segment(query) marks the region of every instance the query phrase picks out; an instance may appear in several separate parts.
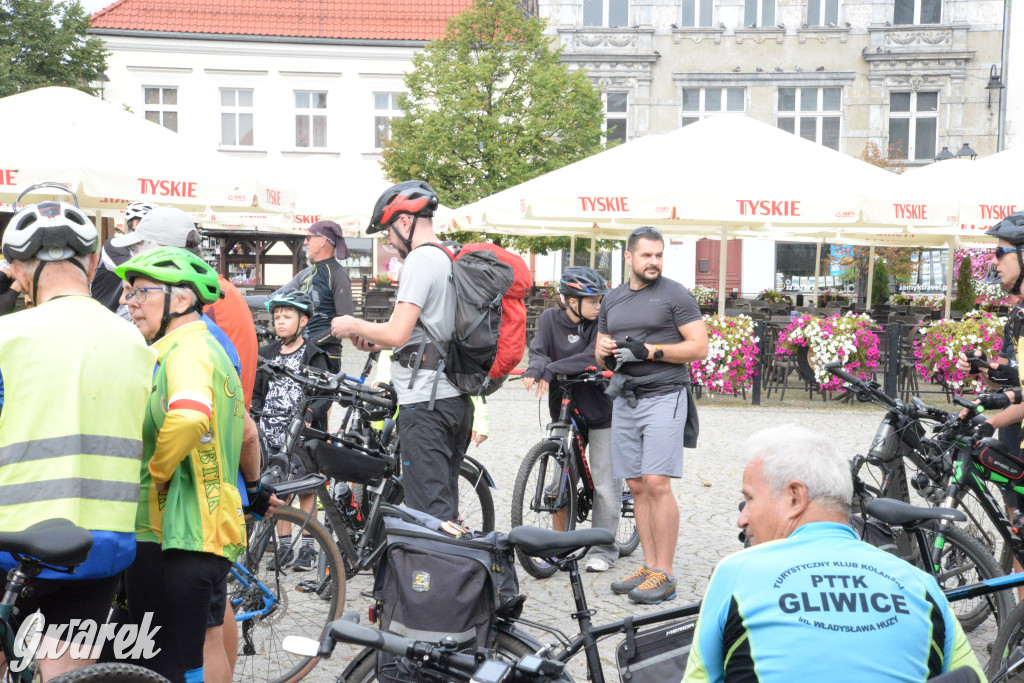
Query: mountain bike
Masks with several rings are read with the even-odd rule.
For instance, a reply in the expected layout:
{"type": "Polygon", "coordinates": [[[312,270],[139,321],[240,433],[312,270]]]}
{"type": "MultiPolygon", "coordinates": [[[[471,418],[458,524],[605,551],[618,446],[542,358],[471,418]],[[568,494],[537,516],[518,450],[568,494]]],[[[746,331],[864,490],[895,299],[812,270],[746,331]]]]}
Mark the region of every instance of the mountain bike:
{"type": "MultiPolygon", "coordinates": [[[[573,387],[583,384],[597,384],[605,381],[604,374],[596,370],[576,376],[557,375],[555,379],[563,394],[558,418],[547,426],[548,435],[528,451],[519,468],[512,494],[511,525],[516,527],[524,524],[561,531],[570,530],[585,522],[593,508],[594,486],[586,451],[588,444],[588,426],[573,401],[573,387]]],[[[640,544],[634,514],[632,494],[623,482],[621,518],[614,540],[621,556],[629,556],[640,544]]],[[[522,567],[534,578],[548,578],[557,571],[557,567],[517,549],[517,557],[522,567]]]]}
{"type": "MultiPolygon", "coordinates": [[[[0,680],[9,683],[30,683],[37,680],[38,669],[32,658],[40,642],[44,627],[40,613],[18,614],[16,603],[34,578],[45,569],[70,574],[87,559],[93,543],[92,535],[86,530],[65,519],[51,519],[33,525],[20,532],[0,532],[0,552],[9,552],[19,564],[7,573],[6,588],[0,606],[0,651],[4,661],[0,663],[0,680]]],[[[54,683],[116,682],[121,683],[168,683],[166,678],[140,666],[123,663],[105,663],[86,666],[53,678],[54,683]]]]}
{"type": "MultiPolygon", "coordinates": [[[[575,605],[572,615],[579,625],[579,633],[571,638],[554,628],[522,617],[499,619],[496,624],[498,638],[494,649],[470,652],[479,665],[493,659],[506,664],[520,661],[524,656],[535,655],[557,681],[573,681],[572,677],[564,670],[564,664],[583,651],[587,662],[588,678],[595,683],[604,683],[604,670],[597,646],[598,640],[620,632],[634,638],[637,628],[697,616],[700,606],[698,602],[595,626],[591,621],[594,610],[589,609],[578,562],[591,547],[613,543],[615,537],[609,530],[601,528],[556,531],[520,525],[509,532],[508,541],[527,556],[542,558],[557,569],[568,573],[575,605]],[[543,646],[520,627],[543,631],[554,637],[557,643],[543,646]]],[[[346,683],[369,683],[376,680],[376,652],[393,635],[351,624],[344,626],[335,621],[316,645],[318,654],[328,653],[335,639],[366,646],[349,664],[338,681],[346,683]],[[354,631],[350,626],[360,629],[356,638],[346,637],[354,631]]],[[[464,670],[460,677],[415,653],[416,657],[406,657],[405,662],[413,673],[412,680],[470,680],[464,670]]],[[[452,662],[456,654],[451,645],[440,644],[447,652],[440,663],[452,662]]],[[[392,654],[405,655],[409,653],[391,650],[392,654]]]]}
{"type": "MultiPolygon", "coordinates": [[[[279,648],[284,633],[319,636],[325,625],[340,616],[344,602],[345,578],[374,567],[384,549],[381,504],[401,504],[403,497],[399,443],[390,417],[396,406],[385,390],[366,386],[360,379],[307,368],[298,373],[264,359],[262,370],[286,375],[299,384],[304,394],[290,415],[282,452],[294,454],[309,473],[320,473],[275,484],[279,497],[304,492],[315,492],[315,505],[310,513],[286,505],[252,525],[247,548],[229,578],[229,597],[243,626],[235,680],[298,681],[317,664],[318,659],[298,657],[279,648]],[[304,418],[307,404],[327,398],[347,407],[340,432],[333,434],[305,427],[304,418]],[[296,556],[305,536],[312,545],[315,562],[311,569],[298,565],[296,556]],[[352,494],[354,485],[362,488],[358,497],[352,494]],[[380,429],[373,427],[376,420],[384,421],[380,429]]],[[[460,471],[460,512],[464,523],[485,531],[493,530],[494,510],[490,490],[494,482],[484,467],[467,456],[460,471]]],[[[273,455],[263,476],[272,483],[288,475],[288,458],[273,455]]]]}

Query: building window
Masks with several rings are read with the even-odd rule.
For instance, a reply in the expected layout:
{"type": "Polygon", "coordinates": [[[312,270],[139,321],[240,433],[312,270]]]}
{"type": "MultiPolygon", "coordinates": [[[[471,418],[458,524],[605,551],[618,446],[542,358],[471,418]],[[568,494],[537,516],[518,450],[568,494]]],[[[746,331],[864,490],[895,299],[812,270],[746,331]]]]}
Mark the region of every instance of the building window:
{"type": "Polygon", "coordinates": [[[382,149],[391,137],[391,120],[401,116],[402,112],[398,104],[399,93],[374,93],[374,149],[382,149]]]}
{"type": "Polygon", "coordinates": [[[889,135],[890,157],[912,160],[931,160],[935,158],[937,140],[938,92],[892,92],[890,96],[889,135]]]}
{"type": "Polygon", "coordinates": [[[605,134],[608,142],[616,141],[624,143],[627,139],[628,93],[622,93],[608,92],[606,96],[606,117],[605,134]]]}
{"type": "Polygon", "coordinates": [[[841,87],[810,88],[780,87],[778,91],[778,106],[777,127],[837,151],[839,150],[841,119],[841,87]]]}
{"type": "Polygon", "coordinates": [[[941,24],[941,0],[895,0],[894,16],[893,25],[934,24],[941,24]]]}
{"type": "Polygon", "coordinates": [[[178,132],[178,118],[177,87],[144,87],[144,118],[175,132],[178,132]]]}
{"type": "Polygon", "coordinates": [[[775,0],[744,0],[744,26],[751,27],[761,26],[762,27],[773,27],[776,25],[775,16],[775,0]]]}
{"type": "Polygon", "coordinates": [[[683,87],[682,92],[682,126],[689,125],[708,115],[723,112],[745,113],[745,88],[740,87],[730,88],[697,88],[683,87]]]}
{"type": "Polygon", "coordinates": [[[682,27],[713,27],[712,19],[713,0],[683,0],[682,5],[682,27]]]}
{"type": "Polygon", "coordinates": [[[253,146],[253,89],[220,89],[221,107],[221,146],[253,146]]]}
{"type": "Polygon", "coordinates": [[[583,0],[583,25],[599,27],[628,27],[628,0],[583,0]]]}
{"type": "Polygon", "coordinates": [[[838,23],[838,12],[839,0],[808,0],[808,11],[806,23],[810,26],[836,26],[838,23]]]}
{"type": "Polygon", "coordinates": [[[295,91],[295,147],[323,148],[327,147],[327,93],[320,91],[295,91]]]}

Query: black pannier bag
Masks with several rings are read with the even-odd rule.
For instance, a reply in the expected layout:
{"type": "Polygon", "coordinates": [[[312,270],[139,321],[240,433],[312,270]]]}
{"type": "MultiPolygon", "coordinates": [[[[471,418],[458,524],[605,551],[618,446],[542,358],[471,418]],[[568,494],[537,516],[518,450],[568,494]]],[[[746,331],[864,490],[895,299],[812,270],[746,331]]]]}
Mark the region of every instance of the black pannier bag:
{"type": "Polygon", "coordinates": [[[387,459],[340,444],[318,440],[311,440],[304,444],[321,473],[338,480],[359,483],[367,483],[375,481],[382,477],[387,467],[387,459]]]}
{"type": "Polygon", "coordinates": [[[626,637],[616,649],[616,658],[620,680],[626,683],[659,683],[682,680],[695,632],[697,615],[667,624],[661,624],[646,630],[638,632],[632,627],[632,618],[626,618],[626,637]]]}
{"type": "MultiPolygon", "coordinates": [[[[513,551],[504,533],[477,534],[471,531],[468,538],[458,538],[441,529],[450,526],[427,514],[407,508],[382,507],[386,537],[386,548],[377,571],[374,589],[381,629],[418,640],[436,643],[452,634],[463,648],[491,647],[495,639],[494,622],[499,614],[511,616],[522,603],[513,561],[513,551]]],[[[381,681],[407,681],[399,662],[384,653],[378,653],[378,676],[381,681]]]]}
{"type": "Polygon", "coordinates": [[[976,460],[990,472],[987,478],[998,483],[1009,483],[993,477],[990,473],[994,473],[1000,477],[1015,482],[1024,475],[1024,462],[1018,454],[1007,451],[1005,447],[998,439],[990,437],[981,440],[976,447],[976,460]]]}

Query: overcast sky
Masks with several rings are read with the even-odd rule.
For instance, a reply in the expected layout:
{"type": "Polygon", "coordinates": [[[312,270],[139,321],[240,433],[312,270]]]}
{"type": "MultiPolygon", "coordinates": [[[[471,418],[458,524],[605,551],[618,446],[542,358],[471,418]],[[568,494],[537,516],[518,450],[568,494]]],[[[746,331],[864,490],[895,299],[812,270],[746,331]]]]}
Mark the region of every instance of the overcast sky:
{"type": "Polygon", "coordinates": [[[80,0],[80,3],[87,13],[92,14],[106,7],[117,0],[80,0]]]}

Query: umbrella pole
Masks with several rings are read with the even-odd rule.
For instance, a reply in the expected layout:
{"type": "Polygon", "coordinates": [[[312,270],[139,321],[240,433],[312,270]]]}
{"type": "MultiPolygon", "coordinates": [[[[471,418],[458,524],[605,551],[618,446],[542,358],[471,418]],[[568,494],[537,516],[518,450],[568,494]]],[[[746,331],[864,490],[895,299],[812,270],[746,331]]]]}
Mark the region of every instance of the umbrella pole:
{"type": "Polygon", "coordinates": [[[816,245],[815,268],[813,288],[813,306],[817,307],[818,303],[821,257],[821,242],[819,241],[816,245]]]}
{"type": "Polygon", "coordinates": [[[596,237],[592,237],[591,239],[589,259],[589,266],[591,269],[595,268],[596,246],[596,237]]]}
{"type": "Polygon", "coordinates": [[[945,296],[944,317],[949,319],[951,311],[951,297],[953,285],[954,257],[953,243],[947,243],[946,246],[948,252],[947,257],[946,285],[945,296]]]}
{"type": "Polygon", "coordinates": [[[574,266],[575,262],[576,235],[572,235],[570,239],[570,250],[569,267],[574,266]]]}
{"type": "Polygon", "coordinates": [[[867,310],[871,310],[872,305],[873,285],[873,277],[875,257],[875,249],[874,245],[869,246],[868,265],[868,269],[866,295],[866,306],[867,310]]]}
{"type": "Polygon", "coordinates": [[[727,249],[728,243],[727,227],[723,224],[721,231],[720,247],[719,268],[719,283],[718,306],[718,314],[724,316],[725,312],[726,292],[727,249]]]}

